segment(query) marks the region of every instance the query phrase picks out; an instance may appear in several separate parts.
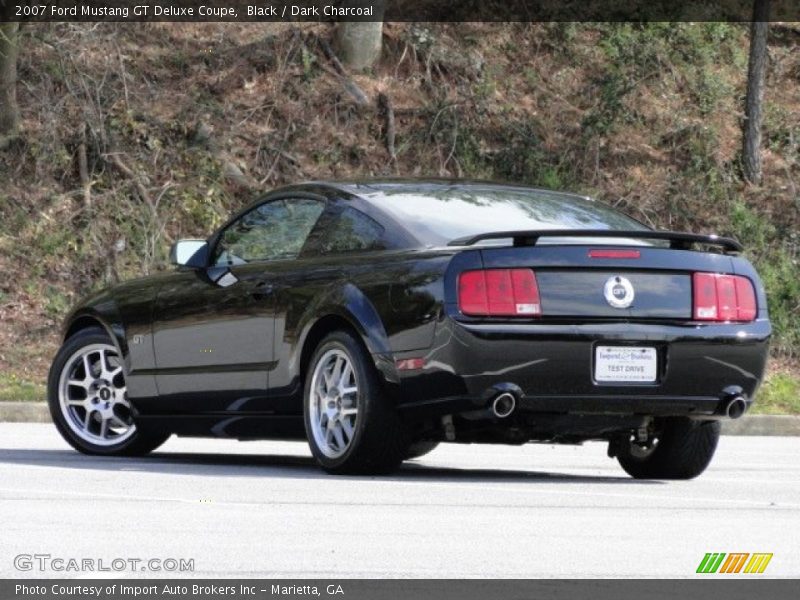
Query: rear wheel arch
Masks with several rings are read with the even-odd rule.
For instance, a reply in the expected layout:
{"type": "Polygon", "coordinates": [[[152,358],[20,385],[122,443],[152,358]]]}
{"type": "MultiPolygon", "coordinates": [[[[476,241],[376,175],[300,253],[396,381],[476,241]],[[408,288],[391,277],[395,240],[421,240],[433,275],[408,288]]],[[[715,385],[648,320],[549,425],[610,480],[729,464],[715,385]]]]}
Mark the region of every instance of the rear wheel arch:
{"type": "Polygon", "coordinates": [[[338,330],[344,330],[357,336],[362,342],[366,344],[361,333],[355,325],[349,320],[338,314],[331,313],[320,318],[311,326],[303,342],[300,357],[300,362],[299,369],[301,377],[304,378],[307,373],[310,361],[316,349],[324,338],[331,333],[338,330]]]}
{"type": "Polygon", "coordinates": [[[316,350],[320,344],[327,336],[336,331],[342,331],[352,334],[361,344],[366,352],[371,358],[372,363],[382,382],[386,393],[397,403],[399,392],[399,375],[390,351],[386,350],[389,341],[381,340],[376,344],[374,339],[370,338],[364,325],[356,319],[354,315],[340,312],[336,309],[331,309],[328,313],[314,321],[298,346],[301,350],[294,356],[299,356],[295,373],[302,389],[309,374],[311,360],[316,350]],[[376,345],[381,350],[375,350],[376,345]]]}
{"type": "Polygon", "coordinates": [[[392,373],[387,373],[384,363],[380,358],[391,355],[391,349],[384,324],[378,311],[365,293],[352,283],[347,283],[331,290],[321,298],[305,313],[313,316],[306,323],[312,323],[298,345],[298,372],[301,378],[305,376],[310,359],[320,341],[328,334],[338,329],[354,333],[376,361],[376,366],[386,379],[392,380],[392,373]]]}

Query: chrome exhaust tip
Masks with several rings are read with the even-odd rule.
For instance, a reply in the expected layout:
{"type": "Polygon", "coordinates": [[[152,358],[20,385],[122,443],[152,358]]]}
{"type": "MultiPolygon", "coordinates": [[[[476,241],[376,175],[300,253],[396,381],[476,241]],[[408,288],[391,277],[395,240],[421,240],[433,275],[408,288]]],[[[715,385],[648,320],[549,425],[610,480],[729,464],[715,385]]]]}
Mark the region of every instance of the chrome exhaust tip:
{"type": "Polygon", "coordinates": [[[495,417],[500,418],[505,418],[511,415],[514,411],[516,407],[516,397],[512,394],[508,392],[505,392],[498,395],[492,402],[491,409],[495,417]]]}
{"type": "Polygon", "coordinates": [[[728,402],[725,408],[725,413],[728,418],[733,419],[737,419],[744,415],[747,408],[746,402],[742,396],[736,396],[728,402]]]}

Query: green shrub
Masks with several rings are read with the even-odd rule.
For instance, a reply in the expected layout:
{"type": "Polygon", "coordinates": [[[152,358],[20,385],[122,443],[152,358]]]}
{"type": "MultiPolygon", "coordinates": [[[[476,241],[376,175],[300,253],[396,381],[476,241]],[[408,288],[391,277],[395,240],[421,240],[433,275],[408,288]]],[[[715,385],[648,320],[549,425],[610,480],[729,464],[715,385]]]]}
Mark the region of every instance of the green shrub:
{"type": "Polygon", "coordinates": [[[36,383],[19,378],[17,375],[13,374],[0,374],[0,401],[43,401],[46,397],[46,390],[44,385],[40,383],[36,383]]]}
{"type": "Polygon", "coordinates": [[[634,122],[639,117],[634,107],[626,104],[626,97],[633,91],[643,85],[650,85],[652,80],[666,81],[679,71],[681,78],[679,85],[685,85],[701,115],[709,115],[715,111],[723,100],[732,97],[732,86],[720,76],[718,65],[741,60],[741,50],[737,40],[741,29],[726,23],[658,23],[599,24],[595,26],[601,35],[599,46],[606,59],[604,68],[596,79],[597,101],[593,109],[587,112],[582,124],[585,135],[606,135],[612,132],[618,124],[634,122]]]}
{"type": "Polygon", "coordinates": [[[741,202],[736,202],[731,215],[731,221],[734,233],[746,246],[748,255],[754,263],[765,285],[770,315],[774,330],[773,349],[776,353],[791,356],[800,355],[800,270],[798,262],[798,248],[800,244],[797,232],[781,230],[764,216],[759,214],[741,202]]]}
{"type": "Polygon", "coordinates": [[[776,373],[769,376],[756,395],[756,402],[753,408],[753,413],[768,414],[800,414],[800,379],[784,373],[776,373]]]}
{"type": "Polygon", "coordinates": [[[55,319],[59,319],[63,317],[71,307],[72,301],[69,296],[63,293],[57,288],[51,285],[47,286],[45,311],[48,316],[55,319]]]}

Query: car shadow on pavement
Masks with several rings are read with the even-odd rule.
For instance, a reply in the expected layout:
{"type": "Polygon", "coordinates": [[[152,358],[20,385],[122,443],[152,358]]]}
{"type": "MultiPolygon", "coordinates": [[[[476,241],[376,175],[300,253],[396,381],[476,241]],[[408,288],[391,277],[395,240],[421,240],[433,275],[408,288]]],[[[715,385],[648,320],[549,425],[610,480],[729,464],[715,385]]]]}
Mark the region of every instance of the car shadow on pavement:
{"type": "MultiPolygon", "coordinates": [[[[11,464],[87,470],[173,474],[215,477],[246,477],[256,476],[305,479],[320,479],[342,477],[324,473],[310,456],[287,455],[186,453],[156,452],[146,457],[135,458],[86,456],[70,450],[20,449],[0,449],[0,464],[11,464]]],[[[627,476],[577,475],[540,471],[452,467],[430,464],[430,458],[423,461],[408,461],[395,474],[380,476],[349,476],[350,479],[389,481],[485,482],[575,483],[657,485],[663,482],[635,480],[627,476]]]]}

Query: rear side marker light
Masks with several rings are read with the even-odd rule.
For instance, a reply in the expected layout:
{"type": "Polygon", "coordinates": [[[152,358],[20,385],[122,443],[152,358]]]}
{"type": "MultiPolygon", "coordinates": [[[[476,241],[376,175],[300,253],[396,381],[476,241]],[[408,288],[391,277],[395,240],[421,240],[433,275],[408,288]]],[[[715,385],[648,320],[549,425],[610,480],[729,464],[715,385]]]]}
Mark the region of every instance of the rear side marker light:
{"type": "Polygon", "coordinates": [[[541,307],[538,288],[534,272],[530,269],[491,269],[483,270],[466,271],[460,274],[458,284],[458,300],[459,308],[463,314],[478,316],[541,316],[541,307]]]}
{"type": "Polygon", "coordinates": [[[745,277],[733,275],[697,272],[693,276],[693,312],[695,320],[721,322],[727,322],[732,321],[745,322],[753,321],[756,317],[757,311],[755,291],[752,282],[745,277]]]}
{"type": "Polygon", "coordinates": [[[640,250],[603,249],[591,249],[588,254],[589,258],[618,259],[640,259],[640,250]]]}

